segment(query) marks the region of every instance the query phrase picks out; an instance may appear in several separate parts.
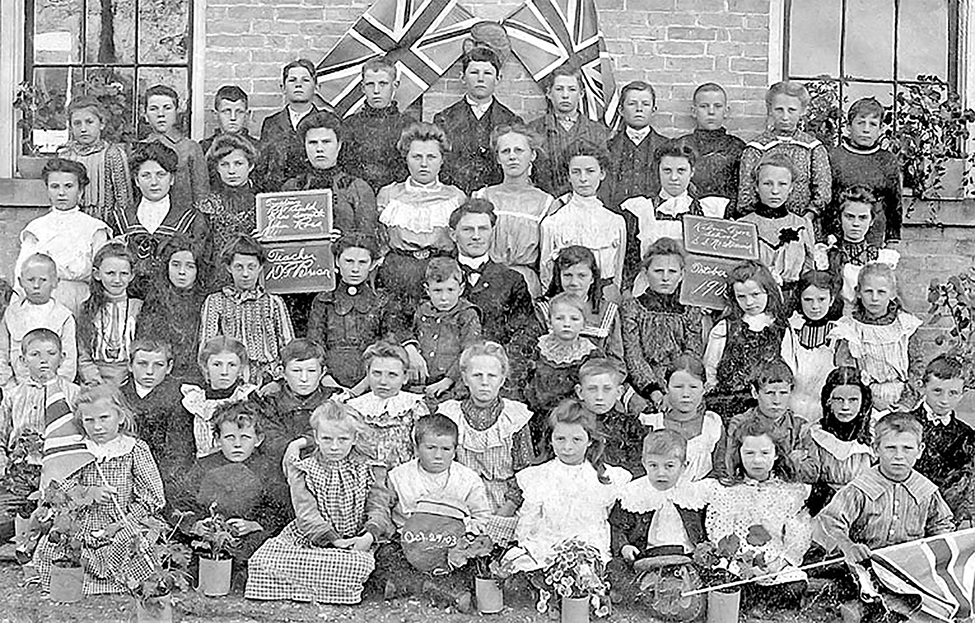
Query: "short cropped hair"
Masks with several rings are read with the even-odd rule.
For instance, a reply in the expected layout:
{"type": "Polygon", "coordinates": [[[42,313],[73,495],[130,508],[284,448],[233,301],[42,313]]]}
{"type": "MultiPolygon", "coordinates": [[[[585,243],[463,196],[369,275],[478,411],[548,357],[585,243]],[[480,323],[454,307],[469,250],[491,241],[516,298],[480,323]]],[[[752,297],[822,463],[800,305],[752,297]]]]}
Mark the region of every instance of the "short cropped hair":
{"type": "Polygon", "coordinates": [[[316,433],[320,431],[321,427],[327,423],[336,424],[343,430],[354,433],[358,437],[363,431],[363,427],[357,417],[356,411],[348,405],[331,400],[327,400],[312,411],[309,417],[309,425],[316,433]]]}
{"type": "Polygon", "coordinates": [[[231,423],[240,428],[254,426],[256,436],[264,436],[264,413],[259,403],[249,400],[242,400],[219,404],[214,410],[211,422],[214,439],[219,439],[221,432],[221,428],[224,423],[231,423]]]}
{"type": "Polygon", "coordinates": [[[668,429],[659,429],[648,432],[644,438],[642,448],[642,457],[646,457],[650,455],[663,456],[668,456],[676,453],[682,461],[686,460],[687,448],[687,441],[683,436],[675,431],[668,429]]]}
{"type": "Polygon", "coordinates": [[[757,369],[750,375],[750,384],[757,392],[763,387],[773,383],[787,383],[790,387],[794,387],[794,375],[791,368],[781,358],[777,358],[770,361],[767,361],[759,365],[757,369]]]}
{"type": "Polygon", "coordinates": [[[206,154],[208,165],[211,170],[215,172],[218,164],[220,160],[237,150],[242,151],[247,159],[250,165],[256,165],[258,158],[258,152],[256,147],[252,141],[244,137],[233,134],[220,134],[215,138],[206,154]]]}
{"type": "Polygon", "coordinates": [[[53,157],[46,162],[41,172],[41,177],[46,185],[51,174],[57,172],[69,173],[75,175],[79,188],[84,189],[89,185],[90,181],[85,165],[79,162],[59,157],[53,157]]]}
{"type": "Polygon", "coordinates": [[[943,354],[934,358],[927,364],[922,377],[922,383],[927,384],[933,377],[942,380],[964,379],[965,371],[965,366],[963,362],[956,357],[949,355],[943,354]]]}
{"type": "Polygon", "coordinates": [[[214,110],[218,109],[222,101],[239,102],[243,102],[246,108],[249,106],[249,98],[245,91],[237,85],[222,85],[216,92],[214,96],[214,110]]]}
{"type": "Polygon", "coordinates": [[[237,355],[240,360],[242,367],[249,365],[249,358],[246,348],[243,343],[236,339],[226,336],[221,335],[211,339],[201,346],[198,358],[198,364],[201,370],[205,375],[208,362],[211,357],[224,353],[231,353],[237,355]]]}
{"type": "Polygon", "coordinates": [[[804,109],[808,107],[811,98],[809,93],[805,86],[799,82],[789,81],[780,81],[770,86],[765,95],[765,101],[768,109],[771,109],[774,98],[780,95],[785,95],[799,99],[801,105],[804,109]]]}
{"type": "Polygon", "coordinates": [[[451,150],[451,145],[444,131],[433,123],[417,122],[411,124],[403,130],[397,142],[397,149],[405,158],[408,154],[412,143],[416,141],[436,141],[439,145],[440,151],[443,156],[451,150]]]}
{"type": "Polygon", "coordinates": [[[410,364],[409,356],[404,347],[399,344],[388,341],[379,341],[368,346],[364,351],[362,357],[367,367],[371,365],[372,361],[376,359],[393,359],[401,362],[405,371],[409,368],[410,364]]]}
{"type": "Polygon", "coordinates": [[[301,120],[296,128],[296,132],[301,143],[305,142],[308,132],[313,129],[331,129],[335,133],[337,141],[341,142],[343,135],[343,125],[342,121],[336,114],[326,111],[318,111],[308,115],[301,120]]]}
{"type": "Polygon", "coordinates": [[[373,262],[379,258],[379,245],[374,235],[359,231],[353,231],[348,233],[344,233],[334,245],[332,250],[337,261],[345,250],[352,248],[356,248],[363,249],[369,252],[373,262]]]}
{"type": "Polygon", "coordinates": [[[586,312],[587,302],[579,296],[573,293],[563,291],[555,295],[548,301],[549,307],[549,318],[556,307],[560,305],[566,305],[578,310],[584,315],[586,312]]]}
{"type": "Polygon", "coordinates": [[[456,280],[459,283],[463,283],[463,272],[459,264],[455,259],[446,257],[436,257],[430,259],[425,271],[425,283],[442,283],[452,279],[456,280]]]}
{"type": "Polygon", "coordinates": [[[472,62],[488,62],[495,68],[496,72],[500,75],[502,64],[501,60],[497,53],[489,47],[482,45],[476,45],[462,56],[462,70],[465,71],[472,62]]]}
{"type": "Polygon", "coordinates": [[[503,346],[497,342],[489,341],[483,341],[471,345],[464,349],[459,358],[459,366],[462,371],[466,371],[474,357],[483,356],[493,357],[501,364],[502,370],[502,374],[506,379],[510,369],[510,365],[508,356],[503,346]]]}
{"type": "Polygon", "coordinates": [[[696,150],[686,141],[678,139],[668,139],[656,149],[653,155],[653,160],[655,168],[659,167],[661,160],[666,157],[681,158],[686,159],[692,168],[696,165],[698,157],[696,150]]]}
{"type": "Polygon", "coordinates": [[[448,222],[450,228],[455,229],[464,216],[470,214],[486,214],[489,218],[492,227],[497,223],[497,217],[494,206],[488,199],[476,198],[472,198],[467,200],[450,214],[448,222]]]}
{"type": "Polygon", "coordinates": [[[906,412],[894,412],[881,417],[874,426],[874,438],[875,444],[880,444],[884,435],[890,433],[909,433],[915,435],[920,443],[923,442],[923,427],[914,416],[906,412]]]}
{"type": "Polygon", "coordinates": [[[21,350],[24,355],[30,344],[40,341],[55,344],[59,352],[63,349],[61,337],[55,332],[44,327],[31,330],[26,333],[21,342],[21,350]]]}
{"type": "Polygon", "coordinates": [[[797,170],[794,161],[786,153],[775,152],[764,155],[753,170],[753,178],[757,184],[759,176],[762,169],[766,167],[786,168],[790,173],[791,179],[795,182],[797,175],[797,170]]]}
{"type": "Polygon", "coordinates": [[[651,244],[643,258],[642,265],[644,269],[648,268],[655,257],[677,257],[682,268],[686,260],[686,252],[681,242],[673,238],[661,237],[656,240],[651,244]]]}
{"type": "Polygon", "coordinates": [[[148,106],[148,101],[151,96],[161,96],[166,97],[172,100],[174,108],[179,109],[179,96],[176,90],[167,85],[160,84],[156,84],[147,89],[144,96],[145,106],[148,106]]]}
{"type": "Polygon", "coordinates": [[[580,384],[584,383],[586,379],[597,375],[608,374],[612,376],[618,384],[622,384],[626,378],[626,370],[622,363],[613,358],[593,358],[583,363],[578,372],[578,380],[580,384]]]}
{"type": "Polygon", "coordinates": [[[287,366],[291,361],[304,361],[313,359],[318,360],[324,367],[325,357],[325,352],[322,346],[313,340],[305,338],[295,338],[285,345],[281,350],[280,359],[283,366],[287,366]]]}
{"type": "Polygon", "coordinates": [[[848,111],[847,118],[848,123],[852,124],[857,117],[864,116],[874,116],[879,117],[882,123],[885,113],[885,108],[875,97],[866,97],[858,100],[851,105],[848,111]]]}
{"type": "Polygon", "coordinates": [[[139,143],[135,146],[133,155],[130,160],[130,170],[133,177],[137,176],[142,165],[148,162],[155,162],[171,174],[175,174],[178,168],[179,158],[176,152],[172,149],[157,142],[150,142],[146,143],[139,143]]]}
{"type": "Polygon", "coordinates": [[[652,97],[654,104],[656,104],[656,95],[654,87],[650,83],[640,80],[635,81],[631,81],[623,87],[622,86],[619,103],[619,106],[622,107],[627,96],[630,92],[639,91],[649,91],[652,97]]]}
{"type": "Polygon", "coordinates": [[[56,278],[58,277],[58,268],[55,260],[47,254],[38,252],[32,254],[25,259],[21,267],[22,272],[28,265],[39,264],[45,265],[52,271],[52,275],[56,278]]]}
{"type": "Polygon", "coordinates": [[[698,86],[693,93],[692,102],[696,102],[698,96],[704,93],[713,92],[722,94],[727,101],[727,92],[722,86],[714,82],[707,82],[698,86]]]}
{"type": "Polygon", "coordinates": [[[268,258],[266,248],[253,237],[245,234],[240,234],[234,238],[222,249],[220,257],[222,262],[225,266],[230,266],[235,255],[253,256],[257,258],[261,265],[266,264],[268,258]]]}
{"type": "Polygon", "coordinates": [[[316,69],[313,62],[304,58],[300,58],[287,63],[282,70],[282,83],[286,82],[290,70],[296,68],[302,68],[306,70],[314,81],[316,74],[316,69]]]}
{"type": "Polygon", "coordinates": [[[591,142],[584,139],[579,139],[570,144],[566,149],[564,153],[564,159],[567,167],[571,167],[571,159],[578,157],[591,157],[596,159],[601,169],[608,172],[610,164],[610,158],[607,150],[591,142]]]}
{"type": "Polygon", "coordinates": [[[395,61],[386,56],[372,57],[362,65],[360,74],[364,77],[367,71],[385,71],[393,81],[398,77],[398,70],[395,61]]]}
{"type": "Polygon", "coordinates": [[[416,447],[419,447],[423,440],[427,435],[438,436],[448,436],[453,438],[456,445],[459,435],[459,431],[456,423],[448,417],[440,413],[426,415],[417,419],[414,425],[413,436],[413,440],[416,447]]]}
{"type": "Polygon", "coordinates": [[[545,80],[544,88],[545,92],[551,89],[557,77],[571,77],[575,79],[579,88],[580,92],[584,92],[585,87],[583,81],[581,70],[580,68],[570,63],[564,63],[553,70],[545,80]]]}
{"type": "Polygon", "coordinates": [[[158,353],[162,353],[167,362],[172,362],[174,358],[171,346],[167,341],[149,338],[138,338],[131,344],[129,359],[130,363],[134,360],[135,354],[140,351],[147,352],[158,353]]]}
{"type": "Polygon", "coordinates": [[[71,116],[76,112],[82,110],[92,110],[104,125],[108,120],[108,115],[104,107],[97,98],[90,96],[80,96],[71,99],[67,107],[67,117],[70,123],[71,116]]]}

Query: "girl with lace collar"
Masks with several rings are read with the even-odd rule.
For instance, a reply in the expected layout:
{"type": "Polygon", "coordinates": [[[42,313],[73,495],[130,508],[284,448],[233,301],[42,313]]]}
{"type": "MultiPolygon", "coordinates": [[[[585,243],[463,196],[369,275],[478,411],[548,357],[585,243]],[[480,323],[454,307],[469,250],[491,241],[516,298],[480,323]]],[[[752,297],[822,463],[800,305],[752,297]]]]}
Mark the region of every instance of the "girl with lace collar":
{"type": "MultiPolygon", "coordinates": [[[[95,502],[80,510],[80,534],[83,544],[81,554],[85,569],[83,590],[85,595],[128,592],[123,578],[131,578],[140,583],[153,572],[145,563],[130,555],[134,535],[131,528],[133,524],[161,510],[165,503],[163,484],[155,461],[146,443],[130,435],[132,416],[115,388],[103,384],[85,389],[78,397],[74,418],[77,428],[84,432],[80,439],[94,459],[59,481],[53,481],[51,486],[66,492],[76,487],[83,487],[95,502]],[[121,527],[111,536],[105,536],[111,526],[121,527]]],[[[56,544],[44,535],[35,550],[33,562],[45,590],[49,589],[53,563],[64,558],[67,545],[64,541],[56,544]]]]}
{"type": "Polygon", "coordinates": [[[219,336],[204,343],[199,356],[199,361],[205,387],[187,384],[181,385],[182,405],[193,417],[193,434],[196,446],[196,457],[202,458],[218,451],[211,422],[217,405],[247,399],[257,387],[247,382],[249,374],[249,361],[246,349],[243,344],[236,340],[225,336],[219,336]]]}
{"type": "MultiPolygon", "coordinates": [[[[840,319],[830,333],[831,338],[837,340],[835,363],[839,365],[851,365],[859,368],[873,395],[873,407],[875,417],[901,404],[916,404],[916,396],[907,383],[908,378],[912,378],[912,369],[923,364],[920,360],[921,347],[916,332],[923,322],[919,318],[903,310],[897,295],[897,283],[893,268],[883,263],[872,263],[863,267],[858,278],[856,307],[851,315],[840,319]]],[[[921,370],[917,370],[913,378],[919,377],[921,370]]]]}
{"type": "Polygon", "coordinates": [[[874,456],[872,447],[871,418],[872,401],[870,388],[862,381],[859,371],[852,367],[839,367],[829,372],[822,387],[821,398],[822,419],[805,431],[794,457],[800,480],[813,486],[807,506],[814,516],[827,505],[837,491],[871,466],[874,456]]]}
{"type": "Polygon", "coordinates": [[[524,393],[528,405],[535,414],[531,421],[532,436],[537,449],[542,442],[545,418],[560,401],[573,395],[578,378],[579,369],[584,362],[591,358],[604,356],[603,352],[582,334],[587,303],[573,293],[563,292],[551,298],[549,305],[548,323],[550,331],[538,339],[534,354],[534,369],[524,393]]]}
{"type": "Polygon", "coordinates": [[[484,481],[495,512],[498,516],[511,517],[522,503],[522,494],[515,480],[515,473],[532,464],[534,458],[529,425],[533,413],[522,403],[500,397],[501,388],[507,379],[510,367],[507,355],[500,344],[488,341],[471,346],[464,350],[460,358],[461,376],[470,396],[463,400],[450,400],[439,405],[438,412],[447,416],[457,424],[459,433],[456,460],[477,472],[484,481]]]}
{"type": "Polygon", "coordinates": [[[368,346],[362,356],[368,368],[366,379],[370,391],[348,401],[349,406],[356,410],[374,448],[377,460],[391,469],[409,461],[414,457],[412,433],[416,420],[430,412],[422,395],[403,391],[409,367],[409,358],[403,346],[390,342],[382,341],[368,346]]]}
{"type": "Polygon", "coordinates": [[[792,411],[810,422],[817,421],[823,413],[820,407],[820,394],[825,378],[834,366],[834,342],[829,336],[840,314],[841,306],[835,300],[838,284],[833,275],[827,272],[815,270],[804,273],[797,282],[795,308],[788,322],[788,328],[783,339],[781,355],[793,370],[795,382],[792,398],[792,411]]]}
{"type": "Polygon", "coordinates": [[[622,216],[607,209],[597,195],[601,183],[609,169],[608,154],[590,143],[580,141],[573,144],[566,156],[572,193],[559,199],[561,206],[541,222],[540,253],[540,276],[543,287],[547,287],[554,278],[554,263],[561,250],[569,246],[582,245],[592,250],[597,260],[598,271],[594,273],[601,286],[614,285],[617,298],[623,287],[623,273],[626,250],[626,224],[622,216]]]}
{"type": "Polygon", "coordinates": [[[707,374],[706,389],[708,405],[727,423],[731,417],[746,410],[754,403],[749,386],[750,372],[755,363],[779,359],[785,327],[782,321],[782,295],[772,275],[766,267],[756,261],[744,261],[727,273],[724,297],[726,306],[721,318],[709,332],[706,349],[703,357],[707,374]]]}
{"type": "Polygon", "coordinates": [[[251,236],[241,235],[222,254],[222,265],[232,278],[234,284],[207,296],[201,311],[201,344],[221,335],[239,340],[246,346],[250,367],[250,378],[261,385],[267,377],[276,379],[281,377],[280,351],[296,336],[291,319],[282,297],[267,292],[261,282],[261,276],[268,262],[267,250],[251,236]]]}

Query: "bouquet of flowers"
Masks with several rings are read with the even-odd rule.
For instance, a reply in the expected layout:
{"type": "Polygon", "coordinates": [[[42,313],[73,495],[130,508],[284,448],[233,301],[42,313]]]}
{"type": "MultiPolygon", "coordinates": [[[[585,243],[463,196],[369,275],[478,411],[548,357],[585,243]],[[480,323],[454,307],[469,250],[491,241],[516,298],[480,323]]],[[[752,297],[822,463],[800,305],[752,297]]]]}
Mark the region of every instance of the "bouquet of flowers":
{"type": "MultiPolygon", "coordinates": [[[[551,587],[552,591],[563,598],[578,598],[589,597],[597,617],[609,615],[608,585],[604,580],[606,568],[598,548],[577,539],[570,539],[561,543],[554,548],[556,553],[544,574],[545,584],[551,587]]],[[[543,597],[539,604],[539,611],[547,610],[547,599],[543,597]]]]}
{"type": "Polygon", "coordinates": [[[29,518],[37,506],[38,490],[40,480],[41,462],[43,447],[43,440],[39,432],[27,429],[18,437],[9,455],[5,473],[0,480],[0,494],[5,502],[0,514],[8,517],[15,513],[23,518],[29,518]]]}
{"type": "Polygon", "coordinates": [[[455,569],[465,566],[468,562],[472,561],[474,565],[475,576],[484,579],[503,580],[511,575],[511,569],[501,562],[505,549],[495,543],[488,535],[476,535],[468,533],[462,536],[456,545],[448,551],[448,561],[451,567],[455,569]]]}
{"type": "MultiPolygon", "coordinates": [[[[715,586],[743,579],[753,578],[767,573],[765,557],[763,552],[744,548],[738,535],[730,534],[719,540],[717,544],[707,541],[700,543],[693,553],[693,559],[706,586],[715,586]]],[[[751,526],[745,540],[748,546],[760,547],[771,541],[771,536],[764,526],[756,524],[751,526]]]]}

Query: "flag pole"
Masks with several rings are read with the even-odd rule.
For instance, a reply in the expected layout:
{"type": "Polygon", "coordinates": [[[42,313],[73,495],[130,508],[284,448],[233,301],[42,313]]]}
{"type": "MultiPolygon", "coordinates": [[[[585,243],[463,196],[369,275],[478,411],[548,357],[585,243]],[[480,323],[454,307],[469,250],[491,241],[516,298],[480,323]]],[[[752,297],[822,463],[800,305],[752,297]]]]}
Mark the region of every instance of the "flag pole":
{"type": "MultiPolygon", "coordinates": [[[[109,493],[109,496],[112,500],[116,510],[119,514],[121,522],[135,535],[137,534],[136,527],[131,523],[122,507],[116,493],[109,493]]],[[[110,487],[97,457],[94,462],[98,473],[105,487],[110,487]]],[[[143,556],[150,569],[154,568],[153,560],[147,552],[143,552],[143,556]]]]}
{"type": "MultiPolygon", "coordinates": [[[[773,572],[747,579],[743,579],[709,587],[705,587],[682,593],[680,597],[688,597],[712,592],[718,590],[723,590],[737,587],[755,582],[775,578],[783,572],[773,572]]],[[[797,571],[806,571],[832,565],[844,561],[844,557],[837,557],[799,567],[797,571]]]]}

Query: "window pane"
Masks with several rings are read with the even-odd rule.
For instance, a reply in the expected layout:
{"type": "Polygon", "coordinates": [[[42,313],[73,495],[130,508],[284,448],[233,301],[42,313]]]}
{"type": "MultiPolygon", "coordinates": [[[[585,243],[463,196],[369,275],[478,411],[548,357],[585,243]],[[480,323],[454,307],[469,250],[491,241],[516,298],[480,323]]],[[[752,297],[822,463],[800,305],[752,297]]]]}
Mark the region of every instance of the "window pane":
{"type": "Polygon", "coordinates": [[[135,14],[135,2],[114,2],[110,0],[88,0],[88,5],[86,58],[88,62],[107,63],[130,63],[134,62],[135,14]],[[107,33],[113,33],[110,37],[107,33]]]}
{"type": "Polygon", "coordinates": [[[80,58],[80,17],[82,13],[82,0],[36,0],[34,4],[34,31],[33,35],[34,63],[65,63],[78,62],[80,58]]]}
{"type": "Polygon", "coordinates": [[[900,5],[898,52],[898,80],[914,80],[919,75],[937,75],[943,80],[948,81],[948,56],[947,52],[948,24],[948,2],[944,0],[901,0],[900,5]]]}
{"type": "Polygon", "coordinates": [[[850,82],[844,88],[844,111],[848,110],[851,105],[858,100],[863,98],[872,97],[878,100],[880,104],[886,107],[892,106],[893,102],[893,87],[889,84],[879,84],[850,82]]]}
{"type": "Polygon", "coordinates": [[[139,63],[187,63],[190,42],[189,21],[189,0],[142,0],[138,3],[139,11],[139,63]]]}
{"type": "Polygon", "coordinates": [[[180,98],[177,122],[185,134],[189,127],[188,110],[189,76],[187,69],[175,67],[169,68],[144,68],[139,68],[137,76],[139,111],[139,138],[143,137],[148,134],[149,130],[145,123],[143,109],[145,104],[144,99],[145,91],[150,87],[157,84],[163,84],[175,89],[180,98]]]}
{"type": "Polygon", "coordinates": [[[839,77],[840,24],[841,0],[819,0],[814,2],[806,0],[794,0],[791,4],[790,33],[789,75],[811,77],[826,74],[835,77],[839,77]]]}
{"type": "Polygon", "coordinates": [[[845,72],[848,77],[888,80],[893,78],[894,18],[894,3],[889,0],[849,0],[847,7],[845,50],[845,72]]]}
{"type": "Polygon", "coordinates": [[[89,68],[85,74],[85,80],[76,83],[72,91],[73,96],[86,95],[97,98],[109,114],[109,120],[102,137],[114,142],[131,142],[136,140],[135,126],[134,83],[134,69],[100,68],[89,68]]]}
{"type": "Polygon", "coordinates": [[[70,84],[75,77],[72,72],[78,71],[67,68],[35,68],[33,75],[34,94],[36,107],[33,120],[29,128],[24,128],[24,138],[43,154],[53,154],[61,144],[67,141],[67,127],[65,115],[66,99],[70,84]]]}

